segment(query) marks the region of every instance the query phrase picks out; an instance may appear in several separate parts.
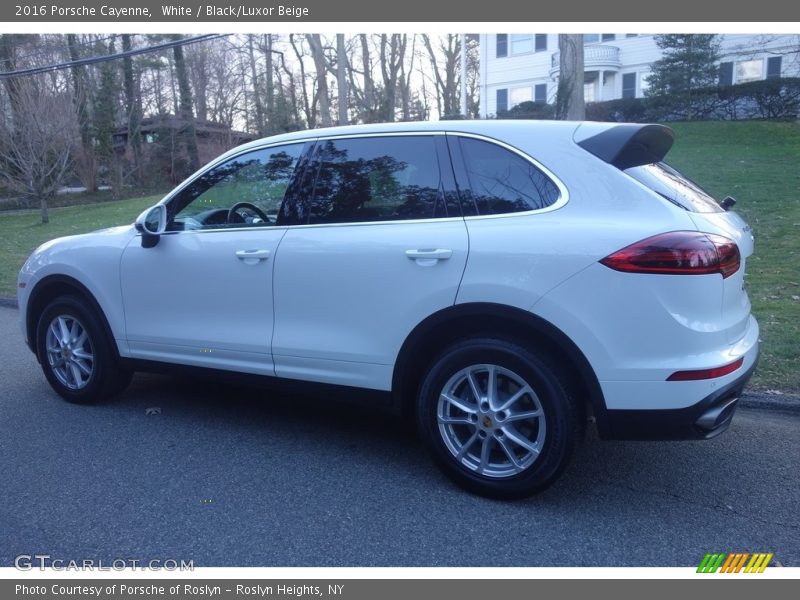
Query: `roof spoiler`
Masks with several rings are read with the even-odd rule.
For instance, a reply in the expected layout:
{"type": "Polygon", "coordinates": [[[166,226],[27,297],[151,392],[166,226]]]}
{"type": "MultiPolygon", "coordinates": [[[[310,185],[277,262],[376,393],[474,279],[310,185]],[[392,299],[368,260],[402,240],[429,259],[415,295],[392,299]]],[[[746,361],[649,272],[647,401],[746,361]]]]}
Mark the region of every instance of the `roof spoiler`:
{"type": "MultiPolygon", "coordinates": [[[[672,146],[674,139],[674,134],[671,129],[662,125],[648,124],[620,124],[606,128],[598,133],[591,135],[592,126],[587,127],[589,136],[575,142],[581,147],[602,160],[622,170],[637,166],[658,162],[662,160],[672,146]]],[[[576,132],[576,138],[583,132],[581,126],[576,132]]]]}

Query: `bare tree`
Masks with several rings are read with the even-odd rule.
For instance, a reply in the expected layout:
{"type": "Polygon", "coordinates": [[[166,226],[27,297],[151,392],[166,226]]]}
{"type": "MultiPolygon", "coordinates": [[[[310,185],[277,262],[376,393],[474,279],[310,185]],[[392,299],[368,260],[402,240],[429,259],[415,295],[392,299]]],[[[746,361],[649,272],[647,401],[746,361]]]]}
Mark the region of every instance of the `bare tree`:
{"type": "Polygon", "coordinates": [[[337,75],[338,97],[338,103],[339,125],[346,125],[348,121],[347,106],[348,108],[348,93],[346,73],[347,65],[347,56],[345,47],[344,34],[337,34],[337,75]]]}
{"type": "Polygon", "coordinates": [[[309,45],[316,72],[316,86],[315,103],[318,103],[321,122],[322,127],[330,127],[332,123],[330,111],[330,104],[329,91],[326,77],[328,70],[328,65],[321,39],[320,34],[306,34],[306,39],[309,45]]]}
{"type": "Polygon", "coordinates": [[[460,54],[461,43],[457,34],[447,34],[440,41],[438,48],[434,47],[429,35],[422,35],[423,42],[428,52],[435,84],[440,115],[445,116],[458,114],[459,110],[458,94],[459,84],[459,70],[457,64],[460,54]]]}
{"type": "Polygon", "coordinates": [[[256,57],[254,49],[254,35],[250,34],[247,37],[247,46],[249,62],[251,73],[254,103],[256,114],[256,133],[262,138],[265,133],[265,129],[264,108],[261,95],[260,82],[256,61],[256,57]]]}
{"type": "MultiPolygon", "coordinates": [[[[180,133],[186,148],[189,160],[189,173],[197,170],[200,165],[195,126],[192,94],[182,46],[178,45],[173,48],[175,64],[175,70],[179,91],[179,111],[181,122],[181,128],[180,133]]],[[[177,41],[181,39],[181,35],[173,35],[172,38],[177,41]]]]}
{"type": "MultiPolygon", "coordinates": [[[[84,66],[73,65],[70,70],[73,88],[73,97],[80,131],[81,145],[76,154],[76,166],[81,181],[88,191],[97,191],[97,179],[94,141],[92,133],[93,128],[89,106],[89,92],[86,87],[85,83],[84,66]]],[[[76,34],[66,34],[70,60],[74,62],[80,59],[76,34]]]]}
{"type": "Polygon", "coordinates": [[[565,120],[585,120],[583,34],[559,34],[559,79],[556,103],[556,117],[565,120]]]}
{"type": "MultiPolygon", "coordinates": [[[[141,122],[143,117],[139,81],[135,72],[132,58],[128,56],[123,61],[123,74],[125,98],[125,106],[127,119],[128,141],[132,152],[134,168],[133,173],[135,177],[140,177],[143,161],[142,150],[141,122]]],[[[122,46],[124,53],[132,50],[132,35],[122,35],[122,46]]]]}
{"type": "Polygon", "coordinates": [[[70,97],[64,94],[55,95],[36,79],[18,80],[16,87],[17,113],[18,118],[13,125],[7,118],[0,119],[0,173],[10,189],[24,197],[37,201],[40,205],[42,223],[49,223],[49,203],[63,183],[72,164],[72,155],[79,137],[75,127],[70,97]]]}

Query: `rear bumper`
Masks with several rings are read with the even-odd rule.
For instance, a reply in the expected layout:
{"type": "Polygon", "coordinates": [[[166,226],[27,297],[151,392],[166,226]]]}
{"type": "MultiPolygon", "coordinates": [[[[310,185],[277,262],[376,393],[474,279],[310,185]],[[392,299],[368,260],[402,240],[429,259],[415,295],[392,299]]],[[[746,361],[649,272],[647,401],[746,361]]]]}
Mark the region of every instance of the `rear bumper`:
{"type": "Polygon", "coordinates": [[[729,427],[741,393],[754,371],[758,362],[757,357],[749,368],[735,379],[692,406],[676,409],[634,410],[606,410],[608,439],[651,440],[710,439],[723,432],[729,427]]]}

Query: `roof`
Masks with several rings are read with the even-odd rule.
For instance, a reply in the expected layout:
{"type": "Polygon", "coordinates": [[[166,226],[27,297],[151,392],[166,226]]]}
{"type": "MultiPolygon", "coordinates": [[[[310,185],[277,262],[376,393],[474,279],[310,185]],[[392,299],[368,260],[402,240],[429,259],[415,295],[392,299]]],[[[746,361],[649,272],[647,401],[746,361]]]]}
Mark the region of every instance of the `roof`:
{"type": "MultiPolygon", "coordinates": [[[[581,123],[572,121],[522,120],[443,120],[439,121],[428,121],[381,123],[320,128],[282,134],[256,140],[235,148],[231,152],[236,152],[275,143],[310,140],[325,137],[389,133],[406,133],[455,132],[479,134],[490,137],[495,134],[502,138],[510,129],[533,128],[542,133],[570,136],[581,123]]],[[[615,124],[608,123],[603,125],[612,126],[615,124]]]]}

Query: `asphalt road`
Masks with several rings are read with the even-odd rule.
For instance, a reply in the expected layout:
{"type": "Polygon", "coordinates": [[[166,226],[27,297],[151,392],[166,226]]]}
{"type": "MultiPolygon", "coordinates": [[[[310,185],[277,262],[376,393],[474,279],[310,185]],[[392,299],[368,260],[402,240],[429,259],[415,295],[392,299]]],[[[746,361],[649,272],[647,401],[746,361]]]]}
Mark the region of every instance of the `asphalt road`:
{"type": "Polygon", "coordinates": [[[277,397],[258,390],[151,375],[137,375],[131,387],[115,402],[91,407],[69,405],[52,392],[22,340],[15,309],[0,308],[0,565],[10,566],[19,554],[46,554],[66,560],[160,559],[193,560],[196,566],[696,566],[706,552],[768,551],[783,565],[800,566],[800,412],[740,408],[730,431],[712,441],[664,443],[585,441],[562,480],[545,493],[524,502],[504,503],[471,496],[452,486],[434,467],[413,436],[386,415],[311,399],[277,397]],[[160,414],[146,414],[151,407],[160,407],[160,414]]]}

